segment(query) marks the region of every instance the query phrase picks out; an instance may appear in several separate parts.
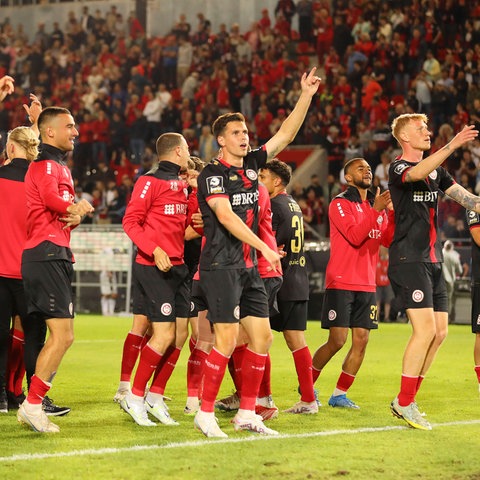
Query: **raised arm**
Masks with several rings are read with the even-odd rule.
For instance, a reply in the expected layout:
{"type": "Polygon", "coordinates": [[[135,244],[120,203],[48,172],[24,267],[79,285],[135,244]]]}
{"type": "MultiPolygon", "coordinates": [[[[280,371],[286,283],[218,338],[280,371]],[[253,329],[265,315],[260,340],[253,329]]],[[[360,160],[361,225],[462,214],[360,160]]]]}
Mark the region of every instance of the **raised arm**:
{"type": "Polygon", "coordinates": [[[288,145],[292,142],[299,130],[304,120],[311,102],[312,98],[318,90],[321,80],[318,76],[315,76],[316,68],[315,66],[308,75],[304,73],[301,79],[302,92],[293,110],[287,118],[285,119],[277,133],[269,140],[265,143],[268,158],[272,159],[288,145]]]}
{"type": "Polygon", "coordinates": [[[445,193],[451,198],[464,207],[469,210],[473,210],[478,213],[480,213],[480,197],[473,194],[460,185],[459,184],[455,184],[445,190],[445,193]]]}
{"type": "Polygon", "coordinates": [[[429,174],[438,167],[457,149],[476,138],[479,132],[475,129],[475,125],[465,126],[447,145],[421,161],[407,172],[405,179],[408,182],[414,182],[422,180],[428,177],[429,174]]]}
{"type": "Polygon", "coordinates": [[[23,103],[23,107],[27,114],[28,118],[31,123],[31,129],[35,132],[38,137],[39,135],[38,122],[38,118],[42,110],[42,105],[38,97],[31,93],[29,97],[31,102],[30,105],[24,104],[23,103]]]}

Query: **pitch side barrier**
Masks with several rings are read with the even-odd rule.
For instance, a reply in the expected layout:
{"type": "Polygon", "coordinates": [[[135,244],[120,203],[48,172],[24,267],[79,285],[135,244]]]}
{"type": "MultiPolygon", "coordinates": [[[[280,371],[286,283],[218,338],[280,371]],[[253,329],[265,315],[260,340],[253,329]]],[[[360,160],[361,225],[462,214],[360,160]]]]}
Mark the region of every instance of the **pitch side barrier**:
{"type": "Polygon", "coordinates": [[[120,225],[98,225],[80,225],[73,232],[71,238],[71,245],[75,260],[75,275],[73,286],[76,297],[76,312],[81,313],[101,313],[100,297],[100,272],[105,270],[110,271],[116,276],[118,291],[118,296],[116,304],[116,312],[120,314],[130,312],[132,263],[133,255],[133,244],[120,225]]]}

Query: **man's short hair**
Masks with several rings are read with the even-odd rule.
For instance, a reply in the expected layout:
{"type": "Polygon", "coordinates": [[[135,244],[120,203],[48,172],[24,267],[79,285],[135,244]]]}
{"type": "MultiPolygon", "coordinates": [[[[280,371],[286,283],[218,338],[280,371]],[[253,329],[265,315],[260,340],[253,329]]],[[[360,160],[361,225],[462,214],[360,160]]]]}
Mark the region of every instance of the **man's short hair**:
{"type": "Polygon", "coordinates": [[[412,121],[416,121],[419,120],[428,123],[428,119],[427,115],[419,113],[407,113],[399,116],[394,119],[391,125],[392,134],[397,141],[400,142],[399,137],[400,133],[406,125],[412,121]]]}
{"type": "Polygon", "coordinates": [[[344,175],[347,175],[350,168],[353,164],[359,161],[363,161],[366,159],[359,157],[355,157],[357,158],[350,159],[344,166],[344,175]]]}
{"type": "Polygon", "coordinates": [[[180,133],[168,132],[170,133],[165,133],[161,135],[158,138],[156,142],[156,151],[159,158],[163,157],[164,155],[168,153],[173,149],[181,144],[183,137],[180,133]]]}
{"type": "Polygon", "coordinates": [[[71,112],[67,109],[62,107],[50,106],[43,109],[38,118],[37,122],[39,130],[43,130],[41,129],[48,124],[56,117],[63,114],[71,115],[71,112]]]}
{"type": "Polygon", "coordinates": [[[292,171],[291,167],[284,162],[278,159],[274,158],[265,164],[264,169],[267,169],[279,178],[281,179],[281,184],[285,187],[290,183],[292,175],[292,171]]]}
{"type": "Polygon", "coordinates": [[[245,117],[239,111],[234,113],[226,113],[218,117],[214,122],[212,126],[212,132],[215,138],[218,138],[218,136],[222,135],[228,123],[233,122],[245,122],[245,117]]]}

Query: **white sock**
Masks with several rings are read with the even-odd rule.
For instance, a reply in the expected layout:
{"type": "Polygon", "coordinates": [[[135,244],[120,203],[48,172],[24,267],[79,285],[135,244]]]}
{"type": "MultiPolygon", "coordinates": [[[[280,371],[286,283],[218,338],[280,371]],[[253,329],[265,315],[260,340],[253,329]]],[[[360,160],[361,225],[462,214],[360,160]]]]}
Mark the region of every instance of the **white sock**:
{"type": "Polygon", "coordinates": [[[335,388],[333,394],[333,396],[338,396],[347,394],[346,393],[346,391],[340,390],[337,388],[335,388]]]}
{"type": "Polygon", "coordinates": [[[120,381],[119,384],[118,390],[129,390],[130,392],[130,382],[128,381],[120,381]]]}
{"type": "Polygon", "coordinates": [[[152,405],[156,404],[154,403],[162,402],[163,400],[163,395],[155,393],[153,393],[149,391],[146,397],[146,400],[152,405]]]}
{"type": "Polygon", "coordinates": [[[135,403],[142,405],[143,405],[144,401],[144,400],[143,396],[139,396],[132,393],[130,393],[130,400],[135,403]]]}
{"type": "Polygon", "coordinates": [[[247,418],[253,416],[251,415],[255,415],[255,411],[251,410],[239,409],[237,413],[238,416],[243,418],[247,418]]]}

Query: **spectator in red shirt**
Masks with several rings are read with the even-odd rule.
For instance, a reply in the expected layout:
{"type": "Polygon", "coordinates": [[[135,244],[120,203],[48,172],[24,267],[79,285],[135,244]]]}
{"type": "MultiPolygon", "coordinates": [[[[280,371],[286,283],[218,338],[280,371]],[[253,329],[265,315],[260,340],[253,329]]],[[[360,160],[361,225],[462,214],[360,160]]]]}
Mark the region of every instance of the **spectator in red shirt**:
{"type": "Polygon", "coordinates": [[[279,35],[284,36],[288,38],[290,38],[291,34],[291,26],[290,24],[282,13],[278,13],[276,17],[276,21],[273,30],[275,35],[279,35]]]}
{"type": "Polygon", "coordinates": [[[259,112],[255,115],[254,120],[258,142],[259,145],[263,145],[271,138],[270,125],[272,123],[273,117],[269,111],[266,105],[261,105],[259,108],[259,112]]]}
{"type": "Polygon", "coordinates": [[[93,136],[92,150],[93,162],[97,165],[99,161],[103,160],[103,161],[108,163],[107,148],[110,142],[110,122],[104,110],[99,110],[97,118],[92,122],[93,136]]]}
{"type": "Polygon", "coordinates": [[[268,28],[271,27],[271,21],[269,15],[268,9],[263,9],[261,13],[261,18],[258,23],[259,26],[262,31],[264,31],[268,28]]]}
{"type": "Polygon", "coordinates": [[[314,22],[316,27],[317,33],[317,50],[318,62],[320,65],[323,64],[324,57],[329,50],[332,44],[333,40],[333,23],[332,18],[329,14],[327,8],[322,8],[315,14],[315,18],[314,22]]]}

